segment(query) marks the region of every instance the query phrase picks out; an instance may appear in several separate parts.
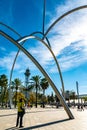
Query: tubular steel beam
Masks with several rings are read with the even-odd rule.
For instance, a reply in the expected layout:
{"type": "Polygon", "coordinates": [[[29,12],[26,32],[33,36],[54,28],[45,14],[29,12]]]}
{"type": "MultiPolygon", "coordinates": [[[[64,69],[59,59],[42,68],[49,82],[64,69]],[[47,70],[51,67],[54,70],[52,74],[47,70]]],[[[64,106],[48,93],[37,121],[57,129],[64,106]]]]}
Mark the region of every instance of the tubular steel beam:
{"type": "Polygon", "coordinates": [[[43,30],[42,31],[44,35],[44,33],[45,21],[45,10],[46,4],[46,0],[44,0],[43,9],[43,30]]]}
{"type": "MultiPolygon", "coordinates": [[[[16,60],[20,50],[18,50],[18,51],[13,62],[12,67],[10,73],[9,86],[9,96],[10,108],[11,108],[12,101],[11,90],[11,86],[10,88],[11,84],[11,81],[14,67],[16,60]]],[[[21,35],[12,28],[9,26],[1,22],[0,21],[0,25],[2,25],[7,28],[11,31],[15,33],[17,36],[21,37],[21,35]]],[[[22,44],[23,44],[23,43],[22,42],[22,44]]]]}
{"type": "MultiPolygon", "coordinates": [[[[62,84],[63,96],[65,97],[64,92],[66,91],[64,90],[64,82],[63,81],[62,73],[61,73],[60,66],[59,66],[58,60],[56,59],[56,57],[53,52],[51,48],[50,43],[47,37],[45,37],[46,38],[47,43],[49,44],[47,45],[45,42],[42,42],[42,40],[40,39],[41,42],[42,42],[50,51],[53,56],[54,59],[57,66],[57,68],[59,73],[60,79],[61,80],[61,84],[62,84]],[[50,48],[49,48],[50,47],[50,48]]],[[[20,51],[20,49],[18,50],[18,52],[17,52],[12,65],[11,72],[10,72],[9,89],[11,84],[12,74],[13,74],[13,69],[14,69],[15,63],[17,58],[20,51]]],[[[16,34],[21,38],[21,35],[15,31],[14,29],[9,26],[8,26],[5,24],[4,23],[0,22],[0,24],[6,27],[13,32],[16,34]]],[[[43,36],[45,35],[42,32],[39,32],[37,31],[37,32],[34,32],[29,35],[30,37],[31,35],[40,34],[43,36]]],[[[24,45],[25,41],[21,44],[22,46],[24,45]]],[[[11,95],[9,99],[10,99],[10,102],[11,102],[11,95]]],[[[12,103],[10,103],[10,107],[12,103]]],[[[39,38],[37,37],[37,38],[39,38]]],[[[45,3],[44,3],[45,4],[45,3]]],[[[45,6],[45,5],[44,6],[45,6]]],[[[11,91],[11,90],[10,90],[11,91]]]]}
{"type": "MultiPolygon", "coordinates": [[[[20,51],[20,49],[19,49],[16,54],[14,59],[10,73],[9,85],[9,89],[11,85],[11,83],[13,71],[16,61],[17,58],[20,51]]],[[[0,25],[2,25],[7,28],[11,31],[15,33],[15,34],[21,38],[21,35],[11,27],[1,22],[0,21],[0,25]]],[[[11,90],[10,88],[9,90],[9,94],[10,108],[11,108],[12,101],[11,98],[11,90]]],[[[39,34],[43,35],[43,33],[38,31],[36,32],[34,32],[29,35],[32,35],[39,34]]],[[[46,36],[46,40],[49,46],[50,46],[50,44],[46,36]]],[[[24,45],[24,41],[23,43],[20,45],[24,45]]]]}
{"type": "Polygon", "coordinates": [[[68,107],[68,106],[65,101],[63,97],[60,93],[55,85],[49,76],[43,68],[31,54],[23,47],[12,38],[7,34],[5,32],[1,31],[0,30],[0,34],[11,42],[15,45],[23,52],[27,55],[30,60],[31,58],[31,60],[38,68],[46,78],[52,87],[58,97],[62,104],[64,108],[70,119],[74,119],[74,117],[71,112],[69,108],[68,107]]]}
{"type": "Polygon", "coordinates": [[[81,6],[73,9],[65,13],[55,20],[50,26],[47,30],[44,35],[45,38],[47,35],[54,26],[56,23],[57,23],[66,16],[70,14],[79,10],[87,8],[87,5],[83,5],[85,6],[81,6]]]}
{"type": "Polygon", "coordinates": [[[47,42],[44,42],[43,40],[36,36],[32,36],[28,35],[29,36],[26,36],[22,38],[21,37],[18,41],[17,39],[18,43],[25,42],[27,40],[33,38],[31,39],[35,39],[39,41],[44,44],[51,53],[57,66],[57,67],[59,74],[62,86],[63,92],[63,96],[65,99],[65,95],[64,92],[65,92],[64,88],[64,84],[61,71],[60,68],[58,61],[54,53],[51,48],[52,47],[47,46],[49,45],[45,43],[47,42]]]}
{"type": "Polygon", "coordinates": [[[4,26],[16,34],[20,37],[22,36],[19,34],[19,33],[9,26],[1,22],[0,23],[0,24],[4,26]]]}

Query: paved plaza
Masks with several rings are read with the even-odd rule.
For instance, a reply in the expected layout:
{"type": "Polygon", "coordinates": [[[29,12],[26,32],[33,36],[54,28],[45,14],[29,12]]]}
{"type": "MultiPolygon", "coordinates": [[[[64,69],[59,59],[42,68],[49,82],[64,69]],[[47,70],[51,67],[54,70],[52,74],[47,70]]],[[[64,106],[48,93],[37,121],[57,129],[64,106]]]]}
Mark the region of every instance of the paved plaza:
{"type": "MultiPolygon", "coordinates": [[[[24,127],[20,129],[22,130],[87,130],[87,109],[83,110],[85,111],[78,110],[75,108],[71,108],[71,110],[75,118],[76,119],[70,120],[69,119],[66,113],[63,108],[55,109],[57,108],[52,108],[46,107],[48,108],[36,108],[26,109],[26,114],[24,115],[23,122],[24,127]]],[[[20,128],[18,128],[15,127],[17,114],[17,109],[3,109],[5,110],[0,109],[0,130],[16,130],[20,128]]]]}

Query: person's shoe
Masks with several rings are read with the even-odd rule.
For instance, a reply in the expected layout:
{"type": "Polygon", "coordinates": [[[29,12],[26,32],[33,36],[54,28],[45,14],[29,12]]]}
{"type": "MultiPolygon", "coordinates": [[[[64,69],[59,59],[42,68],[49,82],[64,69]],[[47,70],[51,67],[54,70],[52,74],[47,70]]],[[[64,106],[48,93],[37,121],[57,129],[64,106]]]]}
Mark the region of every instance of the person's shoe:
{"type": "Polygon", "coordinates": [[[25,127],[23,126],[19,126],[19,128],[25,127]]]}

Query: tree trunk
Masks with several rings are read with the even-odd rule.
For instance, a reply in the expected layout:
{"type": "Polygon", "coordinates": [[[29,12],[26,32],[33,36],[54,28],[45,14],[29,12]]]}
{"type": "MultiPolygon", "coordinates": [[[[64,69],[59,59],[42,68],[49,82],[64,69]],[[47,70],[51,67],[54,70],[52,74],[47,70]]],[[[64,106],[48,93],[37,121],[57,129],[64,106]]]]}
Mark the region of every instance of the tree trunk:
{"type": "Polygon", "coordinates": [[[44,100],[45,90],[43,88],[43,109],[45,107],[44,100]]]}
{"type": "Polygon", "coordinates": [[[36,109],[37,107],[37,82],[36,84],[36,109]]]}

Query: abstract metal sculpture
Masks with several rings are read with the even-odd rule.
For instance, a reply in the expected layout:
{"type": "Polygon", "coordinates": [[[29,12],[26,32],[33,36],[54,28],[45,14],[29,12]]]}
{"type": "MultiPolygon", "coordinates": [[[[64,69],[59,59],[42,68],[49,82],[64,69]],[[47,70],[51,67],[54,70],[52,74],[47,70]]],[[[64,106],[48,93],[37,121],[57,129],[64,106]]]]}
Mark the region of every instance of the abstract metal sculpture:
{"type": "Polygon", "coordinates": [[[63,98],[64,94],[64,84],[63,80],[62,75],[58,61],[56,58],[56,56],[55,56],[53,51],[52,50],[50,43],[47,37],[47,36],[50,31],[55,25],[57,23],[66,16],[74,12],[82,9],[87,8],[87,5],[81,6],[71,10],[65,13],[55,20],[50,26],[47,30],[48,31],[44,32],[45,20],[45,8],[46,0],[44,0],[43,9],[43,21],[42,32],[39,32],[39,31],[31,33],[31,34],[24,37],[23,37],[17,32],[12,28],[1,22],[0,23],[2,25],[6,27],[12,31],[17,35],[18,35],[19,39],[17,40],[13,39],[12,37],[8,35],[4,32],[0,30],[0,35],[1,35],[10,41],[19,48],[19,49],[15,57],[12,67],[10,75],[10,80],[9,85],[10,87],[12,76],[12,75],[15,63],[18,55],[20,51],[20,50],[24,52],[28,57],[28,58],[32,60],[32,61],[38,68],[46,78],[52,87],[55,92],[57,96],[60,100],[64,108],[70,119],[73,119],[74,117],[71,112],[66,103],[64,97],[63,98]],[[60,93],[54,83],[51,79],[50,77],[44,69],[37,61],[23,46],[26,40],[29,40],[30,38],[35,39],[39,41],[46,46],[51,53],[56,63],[60,77],[61,82],[63,91],[63,92],[63,97],[60,93]],[[41,38],[37,36],[39,35],[37,34],[41,34],[42,36],[41,38]],[[46,39],[46,42],[43,40],[46,39]],[[21,43],[23,44],[18,44],[21,43]]]}
{"type": "Polygon", "coordinates": [[[70,119],[74,119],[74,117],[71,112],[68,106],[65,101],[65,100],[61,94],[59,92],[57,88],[53,82],[50,77],[43,68],[31,54],[23,47],[17,42],[15,41],[17,40],[15,40],[4,32],[2,31],[0,31],[0,34],[11,42],[15,45],[28,56],[28,58],[32,60],[32,61],[38,68],[46,78],[52,87],[57,96],[61,102],[61,103],[66,111],[66,112],[68,115],[70,119]]]}

